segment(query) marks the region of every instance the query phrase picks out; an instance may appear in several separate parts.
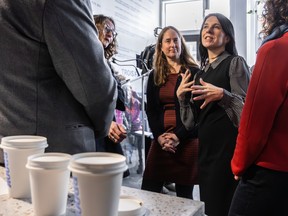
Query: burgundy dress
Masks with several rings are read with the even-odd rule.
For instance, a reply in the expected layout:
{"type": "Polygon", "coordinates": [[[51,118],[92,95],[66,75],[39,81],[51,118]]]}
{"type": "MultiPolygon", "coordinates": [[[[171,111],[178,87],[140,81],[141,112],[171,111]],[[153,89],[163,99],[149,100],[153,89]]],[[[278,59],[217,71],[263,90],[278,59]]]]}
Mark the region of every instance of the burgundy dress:
{"type": "MultiPolygon", "coordinates": [[[[175,154],[162,150],[160,145],[155,138],[152,142],[148,155],[144,174],[144,178],[154,180],[164,181],[168,181],[180,184],[187,185],[195,184],[197,180],[196,178],[197,170],[198,148],[198,139],[188,139],[180,142],[178,146],[175,154]]],[[[164,115],[163,119],[164,127],[165,132],[173,132],[173,130],[176,126],[175,94],[175,88],[178,76],[178,74],[170,74],[166,84],[161,87],[159,93],[160,102],[164,107],[164,115]]]]}

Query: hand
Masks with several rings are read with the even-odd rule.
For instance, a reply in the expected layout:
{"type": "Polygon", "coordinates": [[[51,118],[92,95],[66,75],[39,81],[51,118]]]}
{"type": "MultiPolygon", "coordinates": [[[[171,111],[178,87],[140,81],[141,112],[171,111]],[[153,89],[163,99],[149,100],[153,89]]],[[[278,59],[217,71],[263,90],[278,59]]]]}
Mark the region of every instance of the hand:
{"type": "Polygon", "coordinates": [[[234,175],[234,179],[237,181],[240,180],[241,177],[236,175],[234,175]]]}
{"type": "Polygon", "coordinates": [[[202,78],[200,78],[200,81],[201,85],[195,85],[191,86],[192,92],[193,95],[197,95],[199,96],[193,97],[193,100],[204,100],[204,101],[200,108],[201,109],[205,108],[210,102],[215,101],[221,100],[223,96],[224,92],[223,88],[220,88],[202,80],[202,78]]]}
{"type": "Polygon", "coordinates": [[[194,83],[194,81],[189,82],[191,76],[191,72],[190,74],[189,70],[186,70],[185,74],[180,74],[182,78],[182,80],[177,90],[176,94],[178,99],[180,100],[184,100],[185,98],[185,96],[186,92],[190,92],[191,90],[191,88],[190,88],[194,83]]]}
{"type": "Polygon", "coordinates": [[[166,141],[166,143],[168,143],[172,145],[172,146],[176,148],[179,144],[179,140],[177,136],[173,133],[164,133],[163,136],[165,137],[166,141]]]}
{"type": "Polygon", "coordinates": [[[113,120],[110,126],[108,138],[109,137],[110,141],[111,140],[115,143],[119,143],[123,141],[127,136],[127,133],[124,127],[123,126],[123,125],[118,124],[114,121],[113,120]]]}
{"type": "Polygon", "coordinates": [[[175,153],[176,151],[176,146],[178,145],[175,145],[175,141],[174,141],[167,136],[167,133],[165,133],[161,135],[158,138],[158,142],[162,148],[162,150],[172,152],[170,153],[175,153]]]}

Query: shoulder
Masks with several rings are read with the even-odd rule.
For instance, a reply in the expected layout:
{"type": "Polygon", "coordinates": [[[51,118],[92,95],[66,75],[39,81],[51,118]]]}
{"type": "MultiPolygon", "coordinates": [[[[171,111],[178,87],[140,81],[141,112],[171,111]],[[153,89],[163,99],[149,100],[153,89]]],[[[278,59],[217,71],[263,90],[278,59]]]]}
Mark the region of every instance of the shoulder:
{"type": "Polygon", "coordinates": [[[269,55],[282,56],[283,54],[285,55],[287,51],[288,41],[288,33],[285,34],[280,38],[273,40],[269,41],[259,48],[257,55],[265,55],[263,56],[269,55]]]}
{"type": "Polygon", "coordinates": [[[149,81],[154,79],[154,75],[155,71],[154,68],[149,74],[148,79],[149,81]]]}
{"type": "Polygon", "coordinates": [[[155,87],[154,80],[154,76],[155,70],[153,69],[150,73],[148,79],[148,88],[155,87]]]}
{"type": "Polygon", "coordinates": [[[239,55],[235,56],[230,56],[232,57],[230,65],[230,74],[233,73],[238,73],[236,72],[242,73],[244,71],[248,73],[250,72],[250,68],[247,64],[246,60],[241,56],[237,56],[239,55]]]}
{"type": "Polygon", "coordinates": [[[238,55],[233,55],[235,56],[231,56],[231,63],[239,63],[237,62],[242,63],[246,63],[246,61],[243,57],[238,55]]]}
{"type": "Polygon", "coordinates": [[[245,59],[241,56],[237,56],[239,55],[235,56],[231,56],[231,64],[230,66],[234,68],[237,67],[247,66],[248,67],[245,59]]]}

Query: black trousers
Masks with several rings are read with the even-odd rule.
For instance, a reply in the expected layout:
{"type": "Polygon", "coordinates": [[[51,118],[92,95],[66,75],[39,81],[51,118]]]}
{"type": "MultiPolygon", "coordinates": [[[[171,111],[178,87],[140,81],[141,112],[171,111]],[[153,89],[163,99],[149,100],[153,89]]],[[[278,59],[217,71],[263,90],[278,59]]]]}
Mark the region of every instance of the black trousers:
{"type": "MultiPolygon", "coordinates": [[[[164,181],[159,181],[155,180],[145,179],[143,177],[141,189],[144,190],[161,193],[164,183],[164,181]]],[[[179,197],[191,199],[193,199],[193,191],[194,185],[185,185],[175,184],[176,194],[179,197]]]]}
{"type": "Polygon", "coordinates": [[[276,171],[253,165],[247,171],[243,176],[239,183],[234,195],[229,212],[229,216],[280,216],[288,215],[288,172],[282,172],[276,171]]]}

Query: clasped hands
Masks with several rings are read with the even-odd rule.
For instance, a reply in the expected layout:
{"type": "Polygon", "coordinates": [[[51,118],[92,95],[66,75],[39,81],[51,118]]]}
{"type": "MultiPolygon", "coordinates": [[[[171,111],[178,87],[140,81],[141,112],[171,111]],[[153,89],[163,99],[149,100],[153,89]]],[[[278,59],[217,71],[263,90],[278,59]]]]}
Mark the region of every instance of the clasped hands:
{"type": "Polygon", "coordinates": [[[222,99],[224,92],[223,88],[220,88],[211,84],[207,82],[204,82],[202,78],[200,78],[200,84],[202,85],[194,85],[194,80],[189,82],[191,75],[191,74],[188,70],[184,73],[186,74],[181,74],[182,78],[182,80],[178,88],[176,93],[179,100],[184,100],[185,98],[185,93],[190,91],[193,95],[193,100],[197,101],[198,100],[204,100],[204,101],[200,107],[200,109],[202,109],[207,106],[210,102],[220,100],[222,99]]]}
{"type": "Polygon", "coordinates": [[[158,137],[158,142],[162,148],[162,150],[167,151],[173,153],[175,153],[177,149],[176,147],[179,145],[179,140],[177,136],[173,133],[164,133],[158,137]]]}
{"type": "Polygon", "coordinates": [[[111,122],[113,123],[111,123],[108,136],[110,140],[111,140],[115,143],[119,143],[123,141],[127,136],[127,132],[124,127],[123,125],[119,124],[114,121],[111,122]]]}

